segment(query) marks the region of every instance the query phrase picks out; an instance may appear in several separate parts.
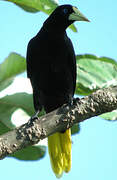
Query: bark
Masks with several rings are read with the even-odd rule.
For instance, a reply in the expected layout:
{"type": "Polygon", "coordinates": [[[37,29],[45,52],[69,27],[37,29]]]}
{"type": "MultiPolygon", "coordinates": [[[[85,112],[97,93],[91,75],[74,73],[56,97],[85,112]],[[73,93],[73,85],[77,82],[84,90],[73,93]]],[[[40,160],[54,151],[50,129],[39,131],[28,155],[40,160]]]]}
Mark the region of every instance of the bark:
{"type": "Polygon", "coordinates": [[[28,123],[25,124],[11,131],[0,136],[0,159],[4,158],[4,157],[17,151],[18,150],[31,145],[36,144],[39,140],[43,139],[56,132],[65,130],[66,129],[71,127],[76,123],[78,123],[90,118],[107,112],[111,112],[113,110],[117,109],[117,86],[113,86],[115,87],[111,87],[103,89],[98,90],[90,95],[80,99],[76,98],[73,104],[74,105],[64,105],[54,111],[39,118],[33,118],[29,119],[28,123]]]}

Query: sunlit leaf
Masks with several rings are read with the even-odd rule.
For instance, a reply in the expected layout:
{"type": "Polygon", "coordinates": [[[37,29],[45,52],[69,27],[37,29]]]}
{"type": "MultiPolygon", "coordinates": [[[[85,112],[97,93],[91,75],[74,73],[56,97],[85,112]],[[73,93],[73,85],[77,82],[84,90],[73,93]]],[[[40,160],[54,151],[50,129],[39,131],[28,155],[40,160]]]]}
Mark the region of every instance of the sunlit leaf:
{"type": "Polygon", "coordinates": [[[15,76],[25,71],[26,67],[26,62],[25,58],[20,55],[16,53],[11,53],[0,65],[0,91],[6,88],[7,87],[12,83],[15,76]]]}
{"type": "Polygon", "coordinates": [[[114,110],[114,111],[102,114],[101,116],[100,114],[100,117],[106,120],[116,121],[117,119],[117,110],[114,110]]]}
{"type": "Polygon", "coordinates": [[[93,92],[98,89],[103,88],[109,87],[111,85],[117,85],[117,62],[112,59],[105,57],[103,57],[99,58],[93,55],[89,55],[85,54],[87,55],[82,55],[76,56],[77,60],[77,81],[76,90],[76,94],[81,95],[87,95],[93,92]]]}

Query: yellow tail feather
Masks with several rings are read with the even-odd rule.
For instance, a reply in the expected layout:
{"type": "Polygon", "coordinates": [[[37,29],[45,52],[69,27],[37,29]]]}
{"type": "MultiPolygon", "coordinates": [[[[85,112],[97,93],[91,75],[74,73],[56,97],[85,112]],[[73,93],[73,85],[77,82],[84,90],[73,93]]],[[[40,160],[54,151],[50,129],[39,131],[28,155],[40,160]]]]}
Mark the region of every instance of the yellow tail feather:
{"type": "Polygon", "coordinates": [[[64,132],[66,133],[60,133],[61,142],[63,157],[63,169],[65,172],[69,172],[71,168],[71,144],[72,146],[71,139],[71,129],[68,129],[64,132]]]}
{"type": "Polygon", "coordinates": [[[68,172],[70,171],[71,165],[71,130],[69,129],[67,130],[63,133],[56,133],[48,137],[48,149],[50,157],[51,165],[54,172],[56,176],[56,177],[60,178],[62,175],[63,171],[68,172]]]}

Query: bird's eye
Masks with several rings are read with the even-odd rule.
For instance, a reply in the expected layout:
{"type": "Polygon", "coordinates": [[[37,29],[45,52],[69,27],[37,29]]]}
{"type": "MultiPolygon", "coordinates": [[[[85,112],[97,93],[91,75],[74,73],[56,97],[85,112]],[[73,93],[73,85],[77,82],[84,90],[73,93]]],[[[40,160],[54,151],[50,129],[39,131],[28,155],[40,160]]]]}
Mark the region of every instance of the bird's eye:
{"type": "Polygon", "coordinates": [[[66,9],[63,9],[64,14],[67,14],[68,13],[68,9],[64,8],[66,9]]]}

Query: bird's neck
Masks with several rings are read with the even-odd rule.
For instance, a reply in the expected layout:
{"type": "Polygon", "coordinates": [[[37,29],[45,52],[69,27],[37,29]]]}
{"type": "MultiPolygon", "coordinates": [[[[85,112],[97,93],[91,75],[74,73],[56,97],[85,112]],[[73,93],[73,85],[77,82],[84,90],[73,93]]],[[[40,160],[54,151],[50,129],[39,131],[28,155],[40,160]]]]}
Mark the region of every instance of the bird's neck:
{"type": "Polygon", "coordinates": [[[43,26],[42,28],[42,32],[43,30],[45,34],[46,33],[47,38],[48,36],[48,40],[50,37],[51,41],[53,38],[54,40],[57,39],[55,40],[59,39],[57,40],[63,39],[65,39],[63,38],[67,35],[66,31],[61,31],[60,29],[60,32],[57,28],[57,30],[53,29],[50,29],[43,26]]]}
{"type": "Polygon", "coordinates": [[[55,32],[58,34],[65,33],[66,31],[67,26],[62,24],[63,23],[57,22],[59,21],[54,21],[54,19],[50,19],[49,21],[48,19],[44,22],[43,26],[45,29],[47,31],[55,34],[55,32]]]}
{"type": "Polygon", "coordinates": [[[45,32],[49,35],[47,36],[51,36],[51,38],[60,38],[65,36],[66,34],[66,30],[64,30],[53,28],[51,26],[51,28],[44,26],[42,28],[42,32],[44,29],[44,33],[45,32]]]}

